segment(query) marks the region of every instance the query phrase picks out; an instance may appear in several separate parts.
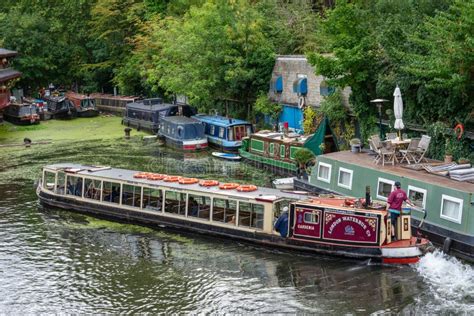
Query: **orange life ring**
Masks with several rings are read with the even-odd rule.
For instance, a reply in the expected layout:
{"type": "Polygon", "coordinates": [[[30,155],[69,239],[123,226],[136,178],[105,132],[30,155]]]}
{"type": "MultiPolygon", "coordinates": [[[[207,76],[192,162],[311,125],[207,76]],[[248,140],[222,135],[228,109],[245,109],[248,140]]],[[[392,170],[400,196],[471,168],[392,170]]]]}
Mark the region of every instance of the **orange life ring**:
{"type": "Polygon", "coordinates": [[[133,178],[134,177],[135,178],[142,179],[146,179],[148,175],[149,174],[142,172],[141,172],[134,174],[133,178]]]}
{"type": "Polygon", "coordinates": [[[215,186],[219,185],[219,181],[213,180],[203,180],[199,182],[200,187],[201,186],[208,187],[215,186]]]}
{"type": "Polygon", "coordinates": [[[237,187],[237,191],[244,192],[250,192],[255,191],[257,190],[257,186],[253,185],[241,185],[237,187]]]}
{"type": "Polygon", "coordinates": [[[177,176],[167,176],[163,178],[163,181],[168,182],[177,182],[183,177],[177,176]]]}
{"type": "Polygon", "coordinates": [[[181,178],[177,181],[181,184],[194,184],[199,182],[200,181],[196,178],[181,178]]]}
{"type": "Polygon", "coordinates": [[[147,179],[150,180],[156,181],[158,180],[162,180],[167,176],[163,174],[158,174],[150,173],[147,175],[147,179]]]}
{"type": "Polygon", "coordinates": [[[464,133],[464,128],[463,124],[460,123],[458,124],[454,127],[454,131],[457,136],[457,138],[459,141],[464,133]]]}
{"type": "Polygon", "coordinates": [[[223,190],[228,190],[235,189],[240,186],[238,185],[240,184],[234,183],[224,183],[220,185],[219,184],[219,188],[223,190]]]}

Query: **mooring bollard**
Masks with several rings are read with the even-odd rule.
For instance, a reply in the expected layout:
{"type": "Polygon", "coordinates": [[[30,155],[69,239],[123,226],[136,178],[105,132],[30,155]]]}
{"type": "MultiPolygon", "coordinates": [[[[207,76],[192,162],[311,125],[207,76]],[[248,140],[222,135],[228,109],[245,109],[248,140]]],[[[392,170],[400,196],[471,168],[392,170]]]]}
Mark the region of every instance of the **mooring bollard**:
{"type": "Polygon", "coordinates": [[[127,126],[124,130],[125,134],[125,139],[130,139],[130,133],[132,129],[128,127],[127,126]]]}
{"type": "Polygon", "coordinates": [[[27,138],[24,138],[24,143],[25,147],[30,147],[32,142],[31,139],[27,138]]]}

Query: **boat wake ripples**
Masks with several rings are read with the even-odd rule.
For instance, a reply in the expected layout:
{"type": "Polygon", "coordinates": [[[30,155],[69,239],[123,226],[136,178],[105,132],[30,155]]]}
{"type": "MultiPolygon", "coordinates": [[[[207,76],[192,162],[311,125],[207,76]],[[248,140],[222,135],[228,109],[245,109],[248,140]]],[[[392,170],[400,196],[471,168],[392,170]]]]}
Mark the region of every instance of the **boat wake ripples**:
{"type": "Polygon", "coordinates": [[[423,278],[430,290],[424,293],[432,297],[423,299],[423,308],[419,310],[425,312],[446,312],[448,311],[456,313],[474,313],[474,267],[460,261],[439,251],[436,251],[423,257],[417,265],[416,270],[423,278]]]}

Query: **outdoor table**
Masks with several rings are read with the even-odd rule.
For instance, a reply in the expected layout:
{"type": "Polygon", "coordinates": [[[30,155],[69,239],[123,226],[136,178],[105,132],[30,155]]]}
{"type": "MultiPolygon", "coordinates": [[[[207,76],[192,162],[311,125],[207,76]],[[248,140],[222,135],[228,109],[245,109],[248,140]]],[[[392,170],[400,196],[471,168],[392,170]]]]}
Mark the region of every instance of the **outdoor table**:
{"type": "MultiPolygon", "coordinates": [[[[406,139],[400,140],[397,138],[398,139],[394,139],[390,140],[391,144],[395,147],[395,154],[396,158],[402,158],[399,156],[401,156],[399,151],[400,149],[404,149],[410,144],[411,140],[412,139],[406,139]]],[[[396,160],[398,164],[399,159],[396,159],[396,160]]]]}

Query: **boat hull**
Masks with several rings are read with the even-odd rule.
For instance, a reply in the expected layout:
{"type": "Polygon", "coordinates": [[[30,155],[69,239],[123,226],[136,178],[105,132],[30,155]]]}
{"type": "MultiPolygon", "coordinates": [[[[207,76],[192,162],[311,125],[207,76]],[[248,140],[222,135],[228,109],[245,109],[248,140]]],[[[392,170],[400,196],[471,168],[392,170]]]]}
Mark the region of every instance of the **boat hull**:
{"type": "Polygon", "coordinates": [[[34,118],[24,117],[12,116],[5,114],[4,115],[4,119],[7,121],[17,125],[32,125],[39,124],[40,122],[40,118],[41,117],[37,116],[34,118]]]}
{"type": "Polygon", "coordinates": [[[95,117],[99,115],[99,111],[96,109],[81,109],[77,111],[77,116],[80,117],[95,117]]]}
{"type": "Polygon", "coordinates": [[[41,203],[48,206],[70,210],[103,218],[135,223],[160,228],[196,233],[257,244],[268,247],[308,253],[338,256],[365,260],[371,259],[377,262],[393,264],[417,262],[422,254],[419,248],[414,245],[410,251],[411,257],[397,255],[390,257],[384,256],[382,247],[353,247],[328,243],[317,243],[295,238],[283,238],[278,235],[249,231],[238,230],[210,224],[201,220],[169,215],[149,210],[131,210],[108,204],[93,203],[72,197],[62,196],[47,193],[38,187],[37,193],[41,203]]]}

